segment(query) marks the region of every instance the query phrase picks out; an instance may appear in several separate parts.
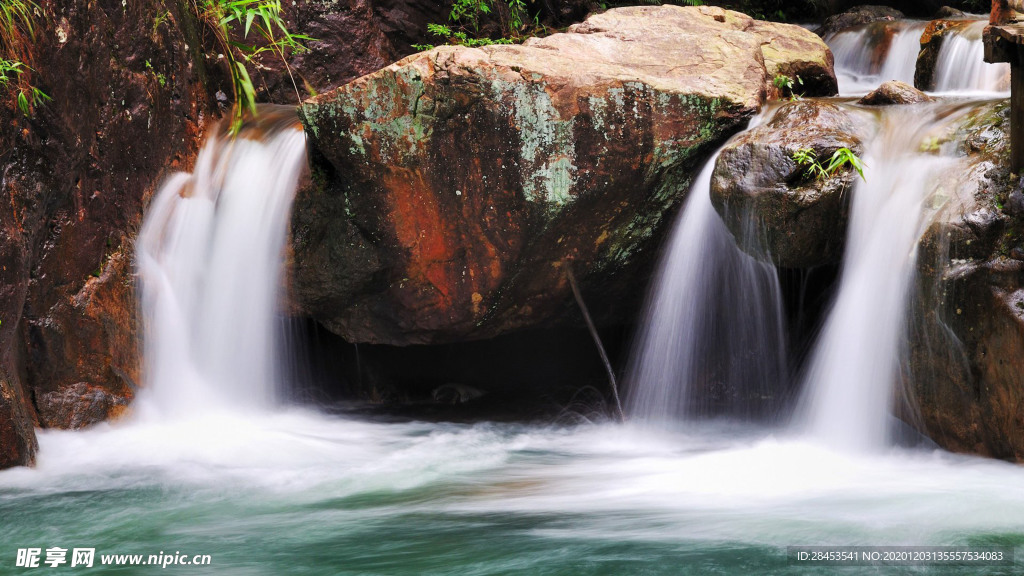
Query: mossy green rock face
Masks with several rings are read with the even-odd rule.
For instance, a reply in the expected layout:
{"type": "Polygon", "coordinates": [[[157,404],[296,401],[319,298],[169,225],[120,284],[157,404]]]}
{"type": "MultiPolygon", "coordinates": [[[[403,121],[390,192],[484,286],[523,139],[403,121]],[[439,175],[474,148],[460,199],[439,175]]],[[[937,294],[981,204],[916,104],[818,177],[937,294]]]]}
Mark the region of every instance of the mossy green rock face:
{"type": "Polygon", "coordinates": [[[314,185],[299,194],[294,213],[294,296],[299,308],[350,341],[396,344],[439,343],[490,337],[561,317],[571,301],[566,269],[571,266],[598,315],[610,320],[643,293],[643,273],[673,211],[678,207],[697,168],[715,148],[743,126],[772,93],[775,74],[800,75],[808,92],[835,93],[832,56],[818,37],[800,27],[764,23],[718,8],[660,6],[616,9],[597,15],[563,33],[515,46],[441,47],[409,58],[304,103],[300,112],[315,152],[314,185]]]}

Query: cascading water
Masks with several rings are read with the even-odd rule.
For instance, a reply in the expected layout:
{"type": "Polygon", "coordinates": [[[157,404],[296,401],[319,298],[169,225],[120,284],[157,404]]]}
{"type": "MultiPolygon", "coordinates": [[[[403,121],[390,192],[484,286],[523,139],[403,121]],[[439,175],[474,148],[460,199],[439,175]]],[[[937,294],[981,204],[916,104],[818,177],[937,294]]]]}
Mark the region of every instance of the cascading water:
{"type": "Polygon", "coordinates": [[[780,388],[787,374],[781,295],[774,267],[758,261],[740,250],[711,203],[710,187],[717,154],[710,159],[694,182],[687,203],[676,224],[653,286],[626,379],[628,388],[627,405],[631,417],[647,422],[668,423],[684,415],[750,415],[750,406],[762,404],[767,396],[780,388]]]}
{"type": "Polygon", "coordinates": [[[811,437],[830,446],[856,450],[878,449],[887,445],[892,424],[893,400],[898,384],[900,359],[905,355],[906,306],[915,271],[916,244],[928,221],[927,214],[951,192],[943,188],[951,180],[948,175],[962,160],[953,156],[937,155],[937,146],[928,146],[943,134],[944,123],[961,116],[950,112],[965,106],[940,103],[910,107],[893,107],[881,110],[880,128],[873,141],[867,143],[865,180],[857,183],[852,192],[852,206],[842,269],[835,302],[811,356],[804,383],[804,396],[797,414],[797,425],[811,437]]]}
{"type": "Polygon", "coordinates": [[[144,329],[145,392],[139,402],[141,411],[180,416],[213,409],[266,408],[275,399],[275,383],[279,381],[275,328],[284,246],[291,203],[305,160],[304,134],[293,110],[277,111],[264,107],[258,123],[246,126],[236,138],[221,133],[210,136],[199,155],[193,174],[174,174],[159,191],[149,209],[137,243],[137,261],[144,329]]]}
{"type": "MultiPolygon", "coordinates": [[[[893,417],[900,363],[904,353],[908,291],[915,274],[915,246],[928,219],[930,200],[942,195],[940,175],[956,167],[957,158],[937,154],[945,127],[972,105],[940,103],[878,109],[880,126],[873,141],[866,142],[867,182],[860,182],[851,193],[852,205],[846,251],[835,300],[803,370],[803,391],[795,416],[796,427],[815,440],[841,449],[868,450],[886,446],[899,421],[893,417]]],[[[743,415],[734,405],[746,398],[760,398],[770,411],[782,408],[763,401],[783,395],[787,369],[782,307],[774,270],[742,253],[710,204],[708,190],[714,158],[694,184],[688,203],[675,228],[652,290],[628,371],[628,405],[634,418],[654,422],[719,413],[743,415]]],[[[845,31],[831,37],[838,65],[861,72],[847,75],[846,91],[866,92],[890,74],[912,82],[923,22],[885,22],[845,31]]],[[[948,40],[938,62],[967,69],[966,80],[942,85],[950,90],[991,90],[985,66],[979,57],[968,66],[957,43],[948,40]]],[[[974,23],[954,38],[974,47],[974,23]]],[[[850,112],[864,114],[856,105],[850,112]]]]}
{"type": "MultiPolygon", "coordinates": [[[[928,23],[917,21],[882,21],[843,30],[827,36],[826,41],[835,55],[835,68],[841,95],[862,95],[876,88],[881,82],[896,80],[913,85],[921,46],[921,38],[928,23]]],[[[997,92],[1009,90],[1009,67],[1005,64],[988,64],[983,61],[984,47],[981,34],[988,22],[979,20],[967,23],[948,32],[943,39],[934,67],[934,92],[997,92]]]]}
{"type": "Polygon", "coordinates": [[[944,39],[935,67],[935,92],[984,92],[1009,91],[1010,69],[1009,64],[990,64],[984,62],[984,54],[983,31],[987,25],[987,21],[977,21],[944,39]]]}
{"type": "Polygon", "coordinates": [[[895,79],[913,85],[922,32],[928,23],[916,21],[883,21],[856,27],[834,33],[825,39],[835,56],[835,69],[841,94],[849,95],[864,94],[878,87],[881,82],[895,79]]]}
{"type": "MultiPolygon", "coordinates": [[[[43,561],[53,550],[95,548],[97,572],[154,573],[159,570],[107,564],[104,555],[209,555],[212,565],[167,566],[166,573],[255,575],[591,573],[807,575],[836,569],[791,561],[788,546],[1016,546],[1018,562],[1024,535],[1024,470],[1008,463],[937,452],[849,453],[762,429],[710,423],[671,431],[608,422],[567,427],[488,422],[469,424],[344,418],[295,407],[253,414],[236,409],[271,404],[275,380],[273,327],[288,206],[302,162],[303,141],[290,110],[286,118],[232,140],[211,137],[192,175],[173,176],[152,204],[138,245],[148,384],[136,407],[176,418],[135,418],[78,431],[41,430],[38,467],[0,471],[0,572],[7,574],[20,551],[35,549],[43,561]],[[216,411],[200,421],[176,417],[211,408],[216,411]]],[[[868,182],[855,188],[846,262],[833,311],[807,374],[808,395],[799,419],[817,437],[838,436],[840,446],[877,444],[888,407],[886,386],[892,385],[914,240],[938,197],[932,192],[956,160],[933,153],[930,135],[970,104],[936,104],[879,111],[881,128],[866,152],[868,182]]],[[[654,388],[630,397],[634,421],[718,412],[737,413],[727,392],[709,406],[696,392],[723,390],[758,395],[786,372],[775,272],[738,249],[708,200],[712,160],[697,180],[674,232],[654,294],[633,380],[654,388]]],[[[1013,565],[838,568],[844,573],[1016,574],[1013,565]]]]}

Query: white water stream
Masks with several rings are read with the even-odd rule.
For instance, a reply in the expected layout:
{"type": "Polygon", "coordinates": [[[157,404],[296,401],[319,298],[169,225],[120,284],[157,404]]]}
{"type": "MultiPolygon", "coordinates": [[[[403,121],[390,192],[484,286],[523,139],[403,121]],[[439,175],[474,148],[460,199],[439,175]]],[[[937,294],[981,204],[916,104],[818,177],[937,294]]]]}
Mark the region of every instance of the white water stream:
{"type": "MultiPolygon", "coordinates": [[[[941,105],[883,112],[880,131],[865,155],[868,182],[853,190],[850,238],[835,305],[810,360],[796,430],[687,420],[693,414],[743,415],[744,398],[721,398],[710,404],[690,392],[732,386],[753,398],[788,378],[777,280],[772,270],[737,249],[706,195],[711,165],[699,176],[669,244],[631,375],[638,388],[629,399],[634,422],[570,427],[372,421],[361,417],[273,407],[279,375],[274,325],[288,210],[304,157],[303,135],[293,127],[229,142],[214,137],[201,154],[194,174],[172,177],[152,203],[139,242],[138,257],[146,331],[146,383],[134,418],[77,432],[42,431],[38,468],[0,471],[0,572],[7,573],[18,547],[95,546],[98,553],[149,554],[165,551],[213,555],[212,567],[168,567],[167,573],[260,575],[417,574],[817,574],[823,571],[786,563],[787,545],[1024,545],[1024,470],[1009,464],[930,451],[885,448],[893,387],[897,382],[905,300],[917,237],[951,158],[920,152],[931,128],[941,125],[941,105]],[[636,421],[675,422],[668,430],[636,421]]],[[[1014,574],[1015,567],[948,571],[920,566],[913,574],[1014,574]]],[[[842,574],[905,573],[844,567],[842,574]]]]}
{"type": "Polygon", "coordinates": [[[276,325],[284,247],[291,204],[301,171],[305,169],[305,137],[292,112],[289,120],[267,111],[263,123],[271,132],[250,128],[234,140],[225,135],[211,135],[198,156],[194,173],[173,175],[154,198],[137,242],[137,261],[144,335],[144,389],[136,406],[143,417],[156,414],[183,417],[205,411],[267,409],[274,406],[280,379],[276,325]]]}

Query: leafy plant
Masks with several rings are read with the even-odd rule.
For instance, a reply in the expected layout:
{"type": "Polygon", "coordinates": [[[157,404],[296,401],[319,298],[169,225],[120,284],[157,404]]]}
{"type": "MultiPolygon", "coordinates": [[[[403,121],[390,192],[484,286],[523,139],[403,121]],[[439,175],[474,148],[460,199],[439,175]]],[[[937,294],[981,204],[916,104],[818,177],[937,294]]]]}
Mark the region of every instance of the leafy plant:
{"type": "MultiPolygon", "coordinates": [[[[532,24],[536,30],[542,28],[536,15],[531,21],[525,0],[455,0],[449,15],[448,24],[428,24],[427,29],[430,34],[442,38],[448,43],[472,47],[500,44],[511,44],[521,39],[526,29],[532,24]],[[507,9],[507,21],[503,27],[503,32],[507,36],[499,38],[491,38],[481,35],[481,26],[484,19],[495,12],[496,2],[507,9]]],[[[418,50],[434,49],[434,44],[419,44],[412,47],[418,50]]]]}
{"type": "Polygon", "coordinates": [[[825,164],[821,163],[813,149],[809,148],[803,148],[796,151],[792,154],[792,158],[797,165],[805,167],[805,176],[820,180],[828,180],[832,178],[844,167],[849,166],[858,173],[862,180],[866,180],[863,171],[865,166],[862,161],[851,149],[844,147],[836,150],[825,164]]]}
{"type": "Polygon", "coordinates": [[[282,9],[280,0],[192,0],[197,15],[213,30],[227,62],[231,78],[235,102],[231,127],[233,134],[237,132],[246,113],[256,115],[256,104],[255,89],[246,65],[262,54],[269,52],[281,60],[291,80],[297,99],[302,100],[295,79],[287,60],[287,54],[308,50],[304,43],[315,40],[307,36],[290,32],[281,15],[282,9]],[[234,39],[240,34],[243,40],[247,40],[253,31],[257,37],[257,43],[247,44],[234,39]]]}
{"type": "Polygon", "coordinates": [[[795,76],[795,80],[787,75],[779,74],[773,80],[773,84],[783,96],[788,92],[790,100],[797,100],[802,98],[802,94],[796,92],[795,87],[798,85],[803,86],[803,81],[799,75],[795,76]]]}
{"type": "Polygon", "coordinates": [[[35,38],[34,15],[40,8],[31,0],[0,0],[0,93],[13,94],[13,103],[27,117],[31,116],[35,108],[52,99],[30,81],[33,70],[26,62],[31,61],[31,47],[35,38]]]}
{"type": "Polygon", "coordinates": [[[145,62],[146,68],[152,73],[158,82],[161,87],[166,87],[166,77],[164,74],[156,72],[151,63],[148,59],[145,62]]]}

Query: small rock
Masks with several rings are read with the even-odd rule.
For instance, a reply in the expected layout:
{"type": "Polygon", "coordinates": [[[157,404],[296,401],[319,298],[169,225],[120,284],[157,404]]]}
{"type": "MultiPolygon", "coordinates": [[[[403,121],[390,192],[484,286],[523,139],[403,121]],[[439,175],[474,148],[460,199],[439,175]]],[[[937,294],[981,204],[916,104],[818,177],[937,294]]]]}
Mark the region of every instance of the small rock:
{"type": "Polygon", "coordinates": [[[116,417],[124,413],[131,398],[114,395],[102,387],[84,382],[79,382],[52,392],[40,394],[37,398],[38,411],[45,427],[68,429],[77,429],[116,417]]]}
{"type": "Polygon", "coordinates": [[[883,83],[880,87],[862,98],[859,102],[860,104],[876,106],[885,105],[916,104],[933,101],[934,99],[923,92],[906,83],[894,80],[883,83]]]}
{"type": "Polygon", "coordinates": [[[456,383],[448,383],[434,389],[432,393],[434,400],[440,403],[451,404],[458,404],[465,403],[483,396],[485,392],[468,385],[456,383]]]}
{"type": "Polygon", "coordinates": [[[737,137],[724,148],[717,161],[711,185],[712,202],[741,247],[755,257],[762,258],[767,254],[776,265],[788,268],[806,268],[838,262],[842,254],[848,213],[848,192],[857,174],[848,169],[826,179],[807,178],[805,166],[798,165],[793,158],[794,151],[810,149],[820,160],[826,160],[839,148],[848,148],[859,154],[863,149],[863,139],[857,122],[845,111],[834,104],[822,101],[802,100],[783,105],[770,121],[737,137]]]}
{"type": "Polygon", "coordinates": [[[938,10],[934,16],[934,19],[964,19],[968,18],[968,15],[962,11],[949,6],[944,6],[938,10]]]}

